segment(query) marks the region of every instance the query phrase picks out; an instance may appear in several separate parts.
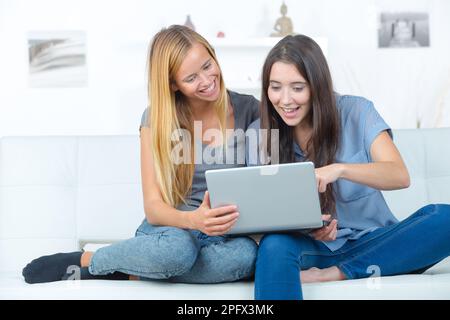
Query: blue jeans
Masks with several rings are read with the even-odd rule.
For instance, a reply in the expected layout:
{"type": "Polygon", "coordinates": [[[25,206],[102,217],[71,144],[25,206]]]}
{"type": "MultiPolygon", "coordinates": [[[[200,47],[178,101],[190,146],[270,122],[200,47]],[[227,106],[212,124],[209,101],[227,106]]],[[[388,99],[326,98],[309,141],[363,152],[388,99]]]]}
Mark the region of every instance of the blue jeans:
{"type": "Polygon", "coordinates": [[[432,266],[450,255],[450,205],[429,205],[422,208],[406,219],[396,224],[377,229],[357,240],[350,240],[340,249],[334,252],[330,251],[323,243],[306,235],[296,234],[275,234],[267,235],[261,240],[257,259],[255,277],[255,298],[259,300],[275,300],[282,299],[287,300],[302,299],[302,293],[300,279],[300,270],[305,270],[312,267],[325,268],[336,266],[343,272],[347,279],[354,279],[370,277],[375,270],[381,276],[415,273],[421,273],[432,266]]]}
{"type": "Polygon", "coordinates": [[[89,268],[89,272],[94,275],[105,275],[116,271],[149,279],[167,279],[174,282],[193,283],[215,283],[235,281],[252,277],[254,273],[257,250],[257,245],[250,237],[208,236],[197,230],[187,230],[174,227],[162,226],[153,226],[145,220],[137,230],[134,238],[118,242],[98,250],[94,253],[89,268]]]}

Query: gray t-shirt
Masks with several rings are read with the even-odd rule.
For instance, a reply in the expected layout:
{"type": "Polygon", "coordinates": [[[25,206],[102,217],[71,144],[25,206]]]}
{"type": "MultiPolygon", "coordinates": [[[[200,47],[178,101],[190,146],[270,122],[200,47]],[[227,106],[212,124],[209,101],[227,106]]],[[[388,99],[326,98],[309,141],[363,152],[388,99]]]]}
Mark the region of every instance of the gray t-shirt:
{"type": "MultiPolygon", "coordinates": [[[[234,136],[229,138],[226,150],[222,152],[223,146],[213,147],[202,143],[200,139],[196,139],[196,146],[202,146],[202,156],[200,161],[196,161],[194,174],[192,188],[186,199],[186,204],[182,204],[176,208],[184,211],[190,211],[194,210],[200,206],[203,200],[204,194],[207,188],[206,184],[205,175],[206,170],[230,168],[235,167],[242,167],[246,165],[245,160],[245,133],[251,123],[259,118],[259,101],[251,95],[246,95],[228,91],[233,108],[234,118],[234,136]]],[[[149,110],[147,107],[142,116],[141,123],[141,127],[148,127],[148,122],[149,110]]]]}

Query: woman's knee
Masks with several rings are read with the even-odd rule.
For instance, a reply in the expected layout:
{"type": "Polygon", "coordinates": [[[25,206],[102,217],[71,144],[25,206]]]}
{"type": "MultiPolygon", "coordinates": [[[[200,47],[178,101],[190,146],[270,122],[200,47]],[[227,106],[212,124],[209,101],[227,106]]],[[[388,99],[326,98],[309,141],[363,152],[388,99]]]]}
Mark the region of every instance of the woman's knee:
{"type": "Polygon", "coordinates": [[[257,254],[258,247],[255,241],[250,238],[243,237],[234,240],[237,247],[238,257],[239,262],[238,264],[242,270],[242,277],[246,277],[251,276],[254,272],[255,265],[257,254]]]}
{"type": "Polygon", "coordinates": [[[420,209],[419,212],[423,214],[428,215],[443,222],[449,222],[450,224],[450,205],[446,204],[430,204],[420,209]]]}
{"type": "Polygon", "coordinates": [[[190,270],[196,261],[199,249],[191,234],[185,230],[177,228],[173,228],[172,230],[161,235],[160,242],[164,242],[163,247],[168,253],[166,262],[168,267],[172,269],[172,275],[180,275],[190,270]]]}
{"type": "Polygon", "coordinates": [[[436,219],[436,223],[440,226],[437,227],[443,228],[447,228],[447,230],[450,230],[450,205],[444,204],[435,204],[432,213],[436,219]]]}
{"type": "Polygon", "coordinates": [[[145,254],[147,262],[144,264],[151,266],[158,264],[158,268],[163,276],[160,277],[165,278],[180,275],[190,270],[196,261],[199,250],[194,239],[188,231],[179,228],[171,227],[165,227],[160,229],[160,232],[156,232],[139,238],[147,243],[147,249],[145,254]]]}
{"type": "Polygon", "coordinates": [[[298,244],[296,244],[296,240],[293,235],[285,234],[270,234],[264,236],[260,241],[258,253],[258,257],[263,257],[263,256],[275,259],[288,255],[289,255],[298,244]]]}
{"type": "Polygon", "coordinates": [[[231,239],[215,248],[226,255],[225,261],[219,262],[218,265],[218,269],[221,269],[220,273],[224,274],[223,281],[234,281],[249,278],[253,276],[255,270],[255,266],[258,247],[256,243],[253,239],[245,237],[240,237],[231,239]]]}
{"type": "Polygon", "coordinates": [[[435,206],[435,210],[445,218],[449,219],[450,217],[450,204],[436,204],[435,206]]]}

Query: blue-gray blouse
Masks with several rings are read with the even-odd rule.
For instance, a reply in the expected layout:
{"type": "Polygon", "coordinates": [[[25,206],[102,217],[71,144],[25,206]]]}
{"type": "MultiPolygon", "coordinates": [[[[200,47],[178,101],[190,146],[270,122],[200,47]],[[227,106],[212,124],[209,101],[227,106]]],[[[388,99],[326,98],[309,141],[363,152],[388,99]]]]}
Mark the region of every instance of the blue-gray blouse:
{"type": "MultiPolygon", "coordinates": [[[[331,242],[322,242],[332,251],[338,250],[349,240],[355,240],[376,229],[398,222],[390,210],[382,194],[379,190],[343,179],[339,179],[333,184],[336,192],[336,211],[338,222],[338,232],[336,240],[331,242]]],[[[343,95],[336,95],[336,101],[341,123],[340,146],[336,158],[337,163],[368,163],[372,162],[370,151],[372,143],[379,134],[386,130],[392,138],[392,131],[376,110],[372,102],[362,97],[343,95]]],[[[297,162],[306,161],[303,152],[298,145],[294,143],[295,158],[297,162]]],[[[249,126],[249,130],[259,129],[261,123],[257,120],[249,126]]],[[[250,166],[252,161],[248,160],[250,166]]]]}

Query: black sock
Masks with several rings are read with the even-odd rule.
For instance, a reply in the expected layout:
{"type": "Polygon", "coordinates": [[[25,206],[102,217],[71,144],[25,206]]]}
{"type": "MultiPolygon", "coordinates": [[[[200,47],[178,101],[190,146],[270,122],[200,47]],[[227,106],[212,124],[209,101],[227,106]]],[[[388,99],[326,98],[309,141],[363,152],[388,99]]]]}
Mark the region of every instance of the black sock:
{"type": "Polygon", "coordinates": [[[129,275],[119,272],[114,272],[110,274],[104,275],[92,275],[89,271],[88,267],[83,267],[79,268],[74,268],[68,271],[61,279],[62,280],[129,280],[129,275]]]}
{"type": "Polygon", "coordinates": [[[32,261],[23,269],[22,274],[27,283],[38,283],[58,281],[67,273],[68,267],[73,266],[80,267],[80,261],[83,251],[76,251],[78,252],[64,253],[59,253],[47,256],[43,256],[32,261]]]}

